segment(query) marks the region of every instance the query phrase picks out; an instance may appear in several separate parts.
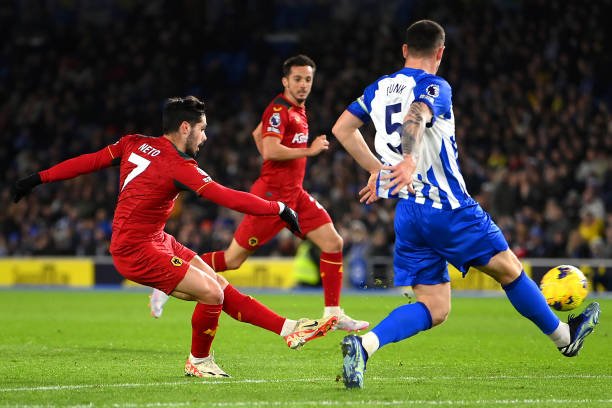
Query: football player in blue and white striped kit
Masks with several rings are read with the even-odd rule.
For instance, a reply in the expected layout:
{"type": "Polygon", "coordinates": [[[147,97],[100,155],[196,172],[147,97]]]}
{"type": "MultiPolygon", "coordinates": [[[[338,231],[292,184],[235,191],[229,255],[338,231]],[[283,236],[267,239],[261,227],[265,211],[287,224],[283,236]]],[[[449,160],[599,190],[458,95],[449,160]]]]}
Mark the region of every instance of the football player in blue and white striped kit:
{"type": "Polygon", "coordinates": [[[464,273],[472,266],[491,276],[500,283],[516,310],[531,321],[550,338],[565,356],[575,356],[581,348],[584,340],[598,322],[599,305],[593,302],[578,316],[563,322],[552,312],[536,284],[524,273],[521,263],[510,249],[501,231],[491,218],[469,194],[459,168],[452,101],[452,90],[447,81],[436,75],[444,50],[445,33],[441,25],[429,20],[422,20],[413,24],[406,30],[405,43],[402,48],[405,64],[400,71],[382,77],[366,88],[362,96],[349,105],[331,130],[344,147],[361,166],[370,173],[368,184],[360,193],[360,201],[370,204],[380,198],[397,199],[394,225],[396,237],[394,256],[395,286],[412,286],[417,302],[398,307],[369,332],[362,336],[348,335],[342,341],[344,382],[347,388],[363,387],[363,376],[367,361],[377,349],[389,343],[400,341],[444,322],[450,310],[450,280],[446,262],[451,263],[464,273]],[[378,157],[372,153],[358,129],[371,119],[376,129],[374,145],[378,157]]]}

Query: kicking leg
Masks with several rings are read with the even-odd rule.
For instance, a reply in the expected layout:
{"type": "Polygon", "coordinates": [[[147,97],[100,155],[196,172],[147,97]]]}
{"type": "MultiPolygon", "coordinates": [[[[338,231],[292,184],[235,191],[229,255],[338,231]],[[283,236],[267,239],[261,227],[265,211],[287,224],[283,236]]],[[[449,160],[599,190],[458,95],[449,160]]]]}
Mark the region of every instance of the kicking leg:
{"type": "Polygon", "coordinates": [[[298,321],[282,317],[253,297],[243,294],[234,287],[222,276],[213,272],[211,268],[206,265],[200,257],[196,256],[192,261],[193,265],[199,266],[213,275],[223,290],[224,298],[223,311],[236,320],[254,325],[270,331],[283,337],[290,348],[295,349],[302,347],[306,342],[323,336],[337,324],[337,318],[333,316],[321,319],[302,319],[298,321]]]}
{"type": "MultiPolygon", "coordinates": [[[[161,317],[165,305],[171,296],[157,289],[154,288],[149,296],[149,307],[151,316],[157,319],[161,317]]],[[[182,300],[191,301],[197,300],[191,295],[175,290],[171,295],[182,300]]],[[[192,260],[189,264],[193,265],[202,270],[203,270],[207,267],[202,264],[202,259],[196,256],[192,260]]],[[[221,254],[223,257],[223,252],[206,253],[205,255],[214,254],[221,254]]]]}
{"type": "Polygon", "coordinates": [[[563,355],[570,357],[577,355],[583,345],[584,338],[590,334],[598,322],[600,310],[599,304],[595,302],[591,303],[581,314],[575,317],[570,316],[567,323],[561,322],[548,306],[544,297],[535,283],[525,273],[520,262],[510,249],[495,255],[487,265],[477,268],[497,280],[502,286],[512,304],[519,313],[529,319],[545,334],[554,342],[563,355]]]}
{"type": "Polygon", "coordinates": [[[554,314],[547,304],[537,285],[523,272],[521,263],[510,249],[498,253],[492,257],[488,264],[483,266],[477,266],[478,269],[492,277],[501,284],[514,308],[522,315],[532,321],[544,334],[549,335],[553,333],[560,325],[565,327],[561,331],[561,337],[559,341],[569,343],[569,329],[566,324],[560,322],[559,318],[554,314]]]}

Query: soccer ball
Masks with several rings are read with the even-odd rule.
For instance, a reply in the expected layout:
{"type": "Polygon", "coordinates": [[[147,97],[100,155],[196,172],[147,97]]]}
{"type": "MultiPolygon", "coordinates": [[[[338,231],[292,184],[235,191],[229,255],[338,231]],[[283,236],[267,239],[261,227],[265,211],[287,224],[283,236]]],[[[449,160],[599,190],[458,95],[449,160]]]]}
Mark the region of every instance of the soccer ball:
{"type": "Polygon", "coordinates": [[[586,297],[588,293],[588,283],[586,278],[581,270],[571,265],[560,265],[549,270],[543,277],[540,283],[540,288],[549,306],[554,309],[560,311],[572,310],[580,305],[586,297]]]}

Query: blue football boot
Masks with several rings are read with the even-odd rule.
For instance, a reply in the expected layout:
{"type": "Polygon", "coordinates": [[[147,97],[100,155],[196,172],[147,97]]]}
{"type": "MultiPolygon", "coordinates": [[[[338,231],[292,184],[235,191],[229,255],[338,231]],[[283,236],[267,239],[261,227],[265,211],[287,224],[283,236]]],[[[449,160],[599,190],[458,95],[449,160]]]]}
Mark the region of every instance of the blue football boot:
{"type": "Polygon", "coordinates": [[[361,337],[354,335],[349,335],[344,337],[341,343],[341,347],[343,355],[343,380],[346,388],[363,388],[364,384],[364,375],[366,368],[367,354],[362,345],[361,337]]]}
{"type": "Polygon", "coordinates": [[[570,343],[566,346],[558,348],[563,355],[569,357],[576,356],[583,346],[584,339],[592,332],[599,321],[600,307],[596,301],[587,306],[583,312],[577,316],[569,315],[567,322],[570,328],[570,343]]]}

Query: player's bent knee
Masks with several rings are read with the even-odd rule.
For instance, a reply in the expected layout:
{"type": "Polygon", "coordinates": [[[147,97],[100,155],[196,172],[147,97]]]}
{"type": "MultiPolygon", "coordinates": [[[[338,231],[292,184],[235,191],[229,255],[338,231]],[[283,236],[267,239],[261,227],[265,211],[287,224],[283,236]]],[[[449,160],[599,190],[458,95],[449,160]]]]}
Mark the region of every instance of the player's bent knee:
{"type": "Polygon", "coordinates": [[[335,235],[331,237],[324,242],[321,246],[321,251],[329,253],[334,253],[341,252],[343,248],[343,240],[341,236],[337,234],[333,234],[335,235]]]}
{"type": "Polygon", "coordinates": [[[451,310],[445,309],[447,310],[436,310],[433,314],[430,310],[432,321],[432,327],[434,327],[440,325],[446,321],[449,315],[450,311],[451,310]]]}
{"type": "Polygon", "coordinates": [[[208,291],[200,296],[198,298],[198,302],[204,304],[217,305],[222,304],[224,300],[224,294],[220,287],[215,289],[208,291]]]}
{"type": "Polygon", "coordinates": [[[520,261],[510,249],[499,253],[494,256],[487,265],[477,268],[493,278],[503,286],[509,284],[519,277],[523,269],[520,261]]]}
{"type": "Polygon", "coordinates": [[[334,244],[336,248],[335,252],[341,252],[343,248],[343,239],[338,233],[336,236],[337,238],[334,243],[334,244]]]}
{"type": "Polygon", "coordinates": [[[216,275],[217,282],[221,287],[224,290],[226,286],[230,283],[224,277],[219,274],[216,275]]]}
{"type": "Polygon", "coordinates": [[[449,316],[451,307],[450,302],[445,299],[437,298],[431,298],[427,299],[421,300],[422,302],[427,308],[430,314],[432,323],[432,328],[445,322],[449,316]]]}
{"type": "Polygon", "coordinates": [[[492,276],[500,285],[504,286],[508,285],[519,277],[522,269],[514,268],[504,268],[500,269],[497,269],[488,275],[492,276]]]}

